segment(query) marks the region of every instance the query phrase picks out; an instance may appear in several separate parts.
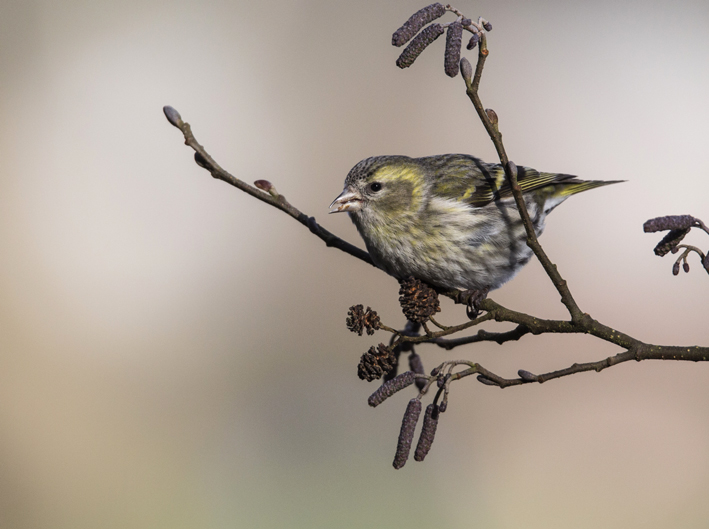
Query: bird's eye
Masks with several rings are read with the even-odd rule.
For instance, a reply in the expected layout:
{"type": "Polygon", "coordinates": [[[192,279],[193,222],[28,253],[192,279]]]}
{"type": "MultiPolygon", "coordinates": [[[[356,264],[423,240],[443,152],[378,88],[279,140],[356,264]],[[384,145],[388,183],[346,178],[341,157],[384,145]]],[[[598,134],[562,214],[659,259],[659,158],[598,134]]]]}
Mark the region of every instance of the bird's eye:
{"type": "Polygon", "coordinates": [[[380,191],[382,188],[382,184],[377,182],[370,184],[370,187],[371,191],[376,192],[380,191]]]}

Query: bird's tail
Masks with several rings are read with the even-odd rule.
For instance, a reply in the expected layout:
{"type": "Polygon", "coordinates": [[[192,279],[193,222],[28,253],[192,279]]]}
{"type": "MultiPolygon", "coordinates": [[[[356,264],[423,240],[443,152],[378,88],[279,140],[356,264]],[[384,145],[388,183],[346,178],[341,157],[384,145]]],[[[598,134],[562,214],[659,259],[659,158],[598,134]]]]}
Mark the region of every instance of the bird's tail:
{"type": "Polygon", "coordinates": [[[612,184],[625,182],[625,180],[613,181],[606,181],[588,180],[590,181],[579,180],[574,178],[560,182],[555,185],[555,192],[554,194],[560,198],[566,198],[572,195],[588,190],[612,184]]]}

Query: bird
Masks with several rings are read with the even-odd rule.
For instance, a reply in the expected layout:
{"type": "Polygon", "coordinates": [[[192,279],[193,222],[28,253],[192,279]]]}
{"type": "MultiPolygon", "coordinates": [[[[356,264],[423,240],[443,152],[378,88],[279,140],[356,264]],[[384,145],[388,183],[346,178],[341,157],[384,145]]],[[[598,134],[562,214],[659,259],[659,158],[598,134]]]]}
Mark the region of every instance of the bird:
{"type": "MultiPolygon", "coordinates": [[[[490,164],[468,154],[445,154],[416,158],[399,155],[376,156],[364,159],[354,166],[345,179],[343,192],[330,204],[330,213],[347,212],[358,230],[375,265],[397,279],[402,280],[412,277],[435,287],[481,293],[483,297],[512,279],[530,260],[534,252],[526,245],[526,233],[503,168],[500,164],[490,164]]],[[[541,172],[528,167],[518,166],[518,182],[537,237],[543,232],[547,214],[573,194],[622,181],[582,180],[568,174],[541,172]]]]}

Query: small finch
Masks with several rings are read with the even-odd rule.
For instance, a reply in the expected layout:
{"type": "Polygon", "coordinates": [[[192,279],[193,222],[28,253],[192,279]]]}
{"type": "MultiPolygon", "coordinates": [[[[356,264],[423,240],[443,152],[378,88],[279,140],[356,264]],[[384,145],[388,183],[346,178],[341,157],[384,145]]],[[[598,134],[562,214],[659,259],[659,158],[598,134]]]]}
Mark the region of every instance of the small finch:
{"type": "MultiPolygon", "coordinates": [[[[399,156],[378,156],[362,160],[348,173],[342,193],[330,205],[330,213],[348,211],[376,265],[399,280],[413,276],[433,286],[473,291],[495,290],[512,278],[532,258],[532,252],[526,243],[526,234],[503,169],[499,164],[488,164],[470,155],[447,154],[418,158],[399,156]]],[[[531,168],[518,166],[518,181],[537,235],[543,231],[547,214],[571,195],[619,181],[583,181],[571,175],[539,172],[531,168]]]]}

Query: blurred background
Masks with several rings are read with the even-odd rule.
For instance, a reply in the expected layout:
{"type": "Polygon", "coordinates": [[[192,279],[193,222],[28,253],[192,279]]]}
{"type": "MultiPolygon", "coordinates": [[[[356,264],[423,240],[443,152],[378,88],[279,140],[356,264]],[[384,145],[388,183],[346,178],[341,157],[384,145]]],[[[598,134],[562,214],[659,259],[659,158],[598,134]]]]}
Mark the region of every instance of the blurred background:
{"type": "MultiPolygon", "coordinates": [[[[425,1],[97,1],[1,0],[0,10],[0,526],[10,528],[374,527],[609,528],[705,527],[709,514],[709,364],[650,361],[504,391],[479,384],[472,377],[456,384],[427,461],[391,468],[402,412],[415,391],[402,392],[374,411],[365,402],[376,386],[356,378],[358,356],[387,336],[357,337],[344,327],[347,308],[356,303],[372,306],[390,326],[403,326],[396,281],[324,244],[287,216],[208,176],[161,113],[163,104],[175,106],[219,164],[247,182],[267,178],[295,205],[341,236],[363,246],[347,216],[326,214],[349,169],[362,158],[383,154],[427,155],[463,151],[493,162],[496,154],[464,92],[463,80],[444,76],[442,38],[408,70],[397,69],[390,34],[425,1]]],[[[692,214],[708,221],[709,170],[705,161],[709,135],[709,4],[704,1],[464,1],[454,5],[473,18],[482,15],[494,25],[480,96],[497,111],[510,158],[519,164],[594,179],[626,179],[628,183],[583,193],[554,211],[541,240],[585,312],[648,343],[708,346],[707,309],[709,278],[693,256],[691,273],[671,276],[672,257],[658,258],[651,251],[661,236],[642,233],[643,221],[664,214],[692,214]]],[[[527,336],[515,344],[479,344],[449,352],[430,346],[418,348],[428,370],[444,359],[467,358],[510,378],[519,368],[539,373],[617,353],[619,349],[587,336],[527,336]]],[[[556,291],[535,261],[491,297],[504,305],[544,317],[564,318],[556,291]]],[[[443,323],[464,322],[464,310],[444,301],[443,323]]],[[[687,239],[707,249],[709,238],[698,233],[687,239]]]]}

